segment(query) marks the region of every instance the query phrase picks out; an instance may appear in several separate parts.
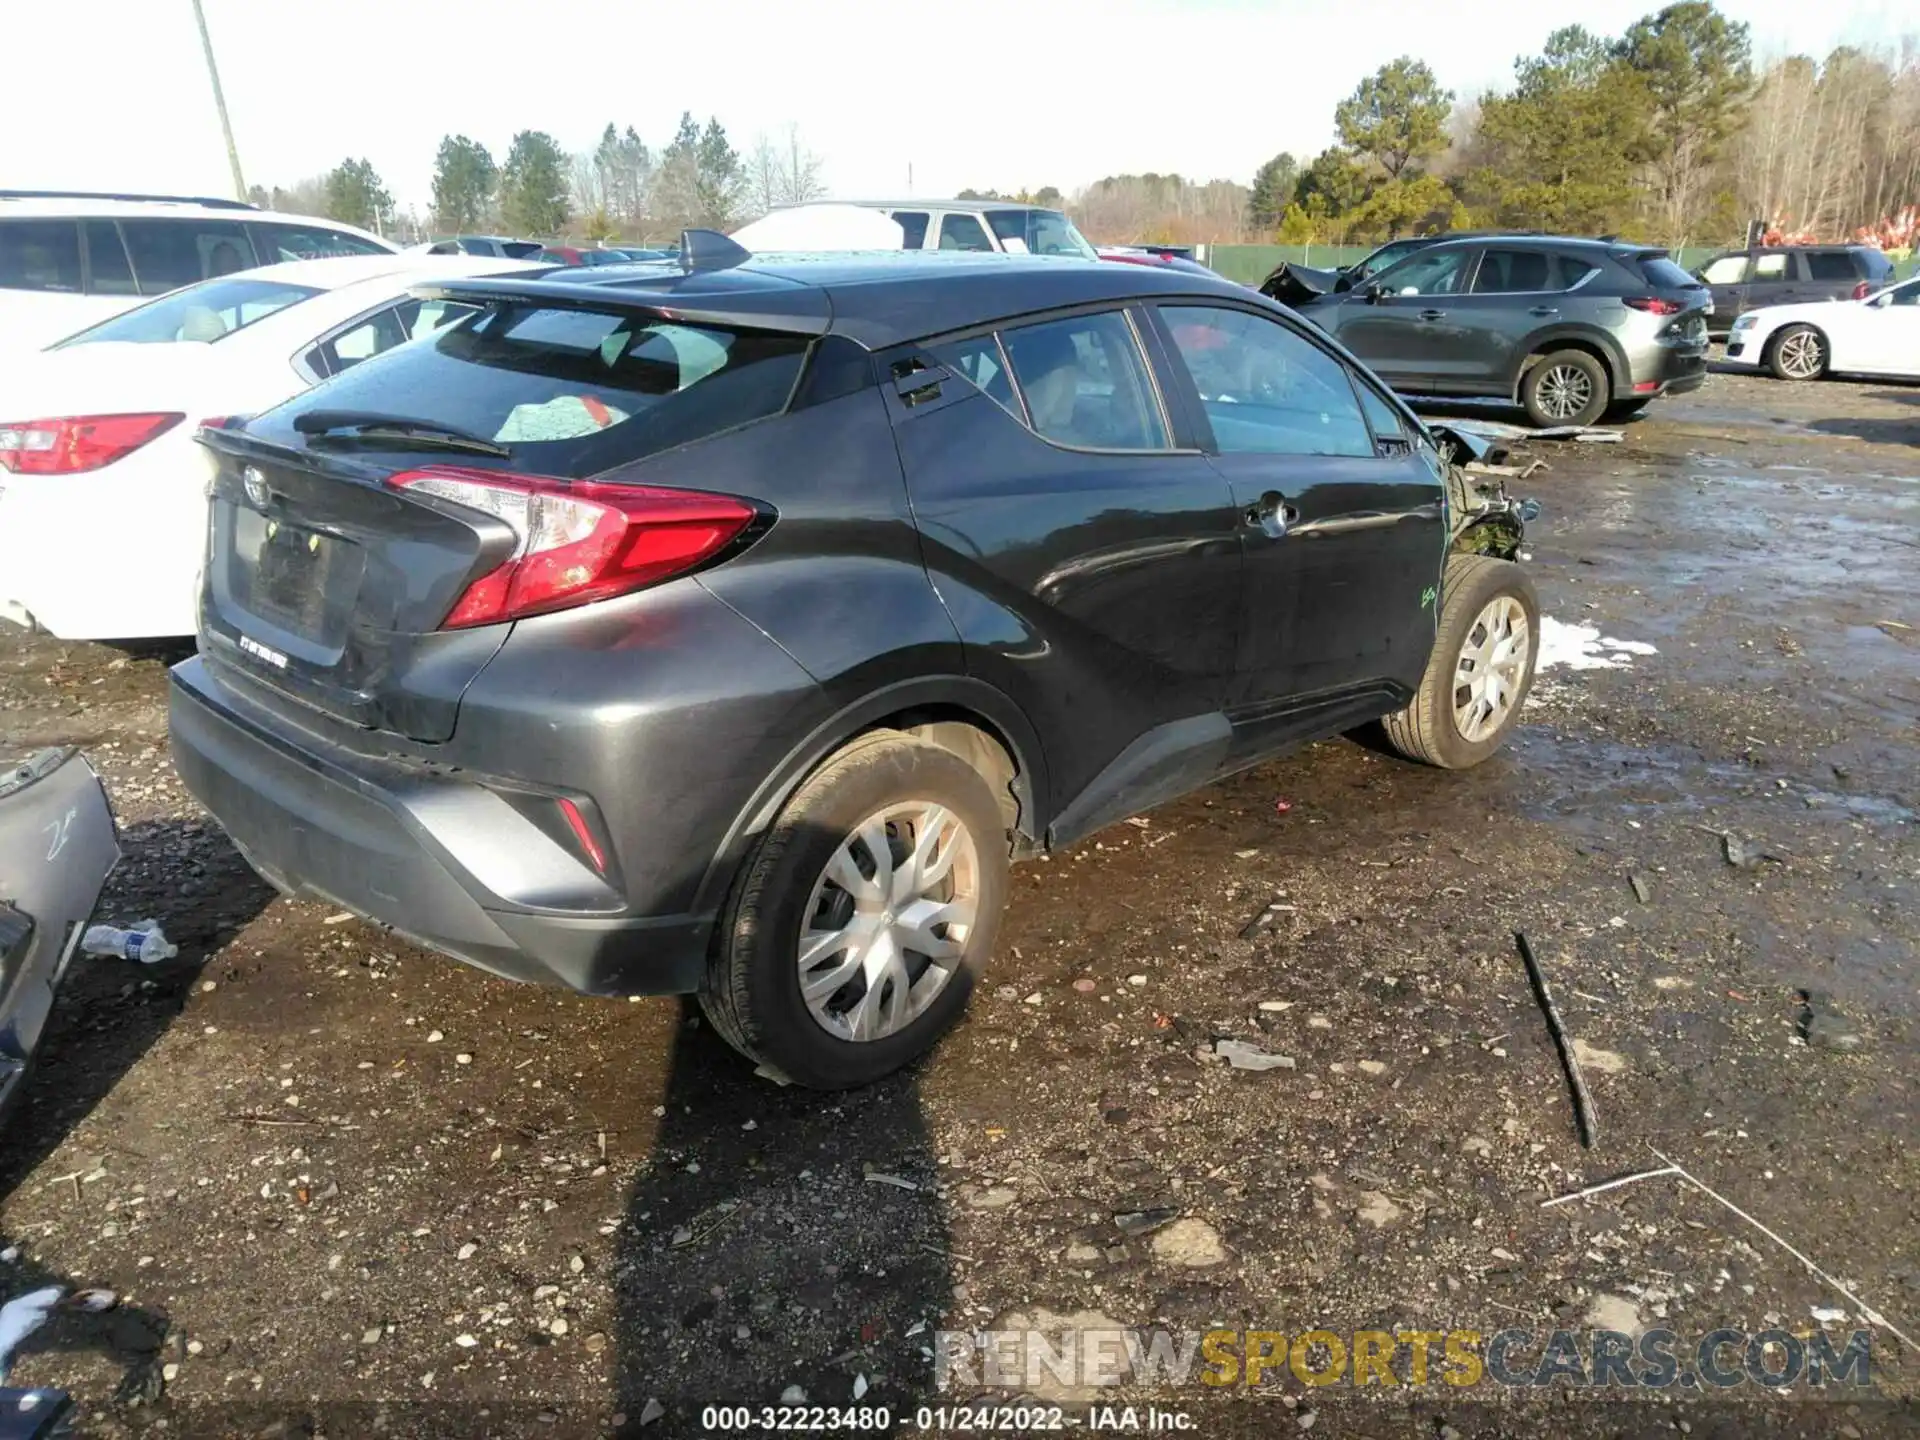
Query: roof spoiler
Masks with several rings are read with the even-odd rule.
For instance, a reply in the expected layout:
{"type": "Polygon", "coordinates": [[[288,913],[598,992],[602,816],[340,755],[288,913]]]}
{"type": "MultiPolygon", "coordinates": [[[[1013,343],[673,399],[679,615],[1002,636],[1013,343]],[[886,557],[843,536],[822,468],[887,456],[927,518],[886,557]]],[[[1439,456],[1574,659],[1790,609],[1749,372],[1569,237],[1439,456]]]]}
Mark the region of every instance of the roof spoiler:
{"type": "Polygon", "coordinates": [[[724,234],[710,229],[683,229],[680,244],[680,267],[689,273],[729,269],[743,264],[752,259],[752,253],[724,234]]]}

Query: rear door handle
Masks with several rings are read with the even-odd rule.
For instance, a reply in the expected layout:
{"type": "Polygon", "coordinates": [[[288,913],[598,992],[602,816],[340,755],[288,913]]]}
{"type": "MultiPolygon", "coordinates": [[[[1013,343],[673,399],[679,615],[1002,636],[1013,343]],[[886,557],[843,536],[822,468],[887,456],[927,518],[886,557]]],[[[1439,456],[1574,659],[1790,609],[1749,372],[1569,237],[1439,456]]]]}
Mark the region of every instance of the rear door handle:
{"type": "Polygon", "coordinates": [[[1548,317],[1560,314],[1558,307],[1546,306],[1536,306],[1531,308],[1530,314],[1537,317],[1548,317]]]}
{"type": "Polygon", "coordinates": [[[1419,318],[1424,321],[1435,321],[1445,318],[1446,311],[1435,309],[1427,309],[1419,312],[1419,318]]]}
{"type": "Polygon", "coordinates": [[[1245,521],[1250,527],[1257,528],[1268,538],[1277,540],[1285,537],[1291,528],[1299,519],[1299,512],[1277,491],[1267,491],[1245,513],[1245,521]]]}

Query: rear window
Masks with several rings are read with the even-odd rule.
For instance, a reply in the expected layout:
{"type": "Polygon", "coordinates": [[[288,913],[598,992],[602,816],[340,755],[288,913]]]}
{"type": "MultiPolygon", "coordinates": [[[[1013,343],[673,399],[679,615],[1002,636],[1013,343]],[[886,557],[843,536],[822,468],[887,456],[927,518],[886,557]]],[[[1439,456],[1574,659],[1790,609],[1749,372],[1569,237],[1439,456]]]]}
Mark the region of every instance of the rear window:
{"type": "Polygon", "coordinates": [[[210,281],[181,290],[117,316],[66,339],[57,348],[101,342],[162,343],[191,342],[212,343],[321,292],[311,287],[237,278],[210,281]]]}
{"type": "Polygon", "coordinates": [[[1686,288],[1696,287],[1701,283],[1683,268],[1665,255],[1640,257],[1639,264],[1642,275],[1654,286],[1686,288]]]}
{"type": "Polygon", "coordinates": [[[569,474],[592,473],[778,413],[786,407],[804,363],[809,341],[802,336],[674,322],[649,314],[497,303],[425,340],[355,366],[330,382],[314,403],[330,408],[367,410],[428,420],[495,440],[531,468],[569,474]]]}
{"type": "Polygon", "coordinates": [[[1064,215],[1052,210],[992,210],[987,217],[992,228],[1007,250],[1024,249],[1027,253],[1046,256],[1068,256],[1091,259],[1097,258],[1096,252],[1064,215]]]}
{"type": "Polygon", "coordinates": [[[15,221],[0,222],[0,288],[29,291],[78,293],[81,288],[81,268],[78,226],[72,221],[15,221]]]}

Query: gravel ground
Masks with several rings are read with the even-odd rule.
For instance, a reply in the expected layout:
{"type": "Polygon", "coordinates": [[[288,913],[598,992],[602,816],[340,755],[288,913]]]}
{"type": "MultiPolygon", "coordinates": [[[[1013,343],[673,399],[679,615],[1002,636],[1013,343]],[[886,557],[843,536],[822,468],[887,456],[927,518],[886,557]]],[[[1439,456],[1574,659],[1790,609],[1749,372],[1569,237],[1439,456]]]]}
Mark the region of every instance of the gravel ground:
{"type": "MultiPolygon", "coordinates": [[[[1001,1322],[1283,1330],[1665,1327],[1850,1331],[1859,1308],[1709,1198],[1667,1177],[1545,1211],[1541,1199],[1671,1158],[1799,1247],[1908,1336],[1920,1332],[1919,989],[1920,389],[1717,376],[1698,394],[1657,405],[1620,446],[1534,445],[1532,566],[1549,617],[1561,651],[1509,752],[1469,774],[1427,772],[1348,741],[1315,746],[1020,869],[998,955],[968,1020],[923,1068],[863,1092],[820,1098],[758,1081],[676,1001],[609,1002],[514,986],[415,950],[359,922],[273,897],[187,799],[168,765],[164,655],[0,634],[0,752],[81,743],[107,778],[127,851],[101,914],[161,919],[182,957],[152,969],[79,961],[27,1100],[0,1143],[0,1294],[49,1278],[114,1287],[122,1307],[40,1332],[14,1379],[73,1388],[91,1434],[698,1435],[709,1404],[883,1404],[899,1423],[966,1394],[932,1388],[932,1332],[1001,1322]],[[1581,1148],[1561,1067],[1515,950],[1515,929],[1531,937],[1593,1085],[1599,1143],[1581,1148]],[[1292,1061],[1248,1072],[1217,1057],[1225,1038],[1292,1061]],[[1132,1235],[1114,1217],[1160,1209],[1173,1223],[1132,1235]]],[[[1718,1392],[1308,1387],[1282,1367],[1251,1389],[1124,1387],[1113,1397],[1184,1413],[1201,1435],[1913,1434],[1920,1360],[1877,1328],[1869,1389],[1718,1392]]]]}

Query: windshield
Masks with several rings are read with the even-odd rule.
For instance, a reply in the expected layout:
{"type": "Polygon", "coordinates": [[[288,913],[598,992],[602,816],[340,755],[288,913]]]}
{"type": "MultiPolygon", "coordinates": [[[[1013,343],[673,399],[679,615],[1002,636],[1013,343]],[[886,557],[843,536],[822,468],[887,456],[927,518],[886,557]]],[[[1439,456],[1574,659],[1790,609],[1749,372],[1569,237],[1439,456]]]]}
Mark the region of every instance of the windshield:
{"type": "Polygon", "coordinates": [[[1034,209],[1011,209],[990,211],[986,218],[1006,249],[1016,251],[1023,247],[1026,253],[1045,256],[1065,256],[1097,260],[1097,252],[1081,235],[1067,217],[1059,212],[1034,209]]]}
{"type": "Polygon", "coordinates": [[[188,342],[213,343],[277,312],[323,292],[311,287],[255,279],[221,278],[189,286],[131,310],[61,341],[54,349],[95,342],[172,343],[188,342]]]}

